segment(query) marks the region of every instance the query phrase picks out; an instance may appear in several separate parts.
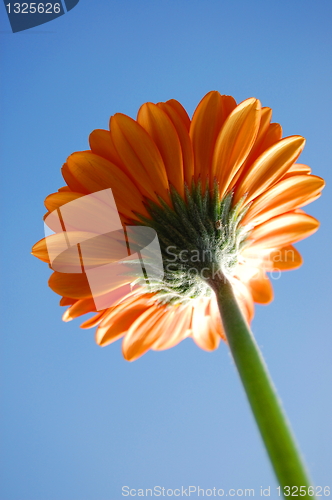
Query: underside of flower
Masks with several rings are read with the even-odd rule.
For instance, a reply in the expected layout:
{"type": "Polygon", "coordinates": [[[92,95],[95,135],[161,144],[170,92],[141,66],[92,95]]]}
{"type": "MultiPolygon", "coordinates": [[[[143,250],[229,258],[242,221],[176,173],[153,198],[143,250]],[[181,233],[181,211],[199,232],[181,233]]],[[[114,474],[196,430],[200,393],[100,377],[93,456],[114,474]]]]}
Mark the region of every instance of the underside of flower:
{"type": "Polygon", "coordinates": [[[200,180],[196,183],[192,182],[191,189],[185,184],[185,199],[183,199],[175,189],[171,189],[171,195],[172,208],[160,198],[160,205],[151,201],[147,202],[147,210],[152,218],[140,217],[141,221],[155,230],[158,236],[163,259],[164,275],[162,279],[148,280],[150,292],[156,293],[158,298],[162,303],[181,304],[200,297],[210,296],[212,291],[209,284],[213,279],[231,276],[239,260],[239,256],[249,232],[248,226],[241,226],[240,223],[248,210],[248,206],[241,209],[242,200],[232,207],[233,192],[229,193],[220,200],[218,184],[215,180],[213,188],[209,190],[209,182],[204,188],[200,180]]]}
{"type": "Polygon", "coordinates": [[[302,264],[301,254],[292,245],[314,233],[320,223],[301,209],[319,197],[324,186],[324,180],[311,174],[310,167],[296,162],[306,142],[300,135],[283,138],[280,124],[271,123],[272,110],[252,97],[237,105],[233,98],[211,91],[203,98],[191,119],[178,101],[172,100],[162,103],[144,103],[135,120],[119,112],[110,119],[110,130],[95,130],[90,136],[90,150],[71,154],[61,170],[67,184],[46,198],[45,224],[53,233],[34,245],[33,253],[54,270],[48,284],[61,298],[60,305],[69,306],[62,318],[67,321],[91,312],[97,313],[82,324],[83,329],[97,326],[96,343],[103,347],[123,337],[122,350],[125,360],[134,361],[151,349],[156,351],[169,349],[190,336],[201,349],[212,351],[217,348],[221,339],[227,340],[279,480],[282,485],[310,485],[258,348],[248,327],[254,315],[254,302],[267,305],[273,298],[273,290],[267,272],[294,270],[302,264]]]}
{"type": "Polygon", "coordinates": [[[68,307],[63,316],[65,322],[94,311],[95,315],[83,322],[82,328],[97,327],[96,342],[103,347],[123,337],[122,351],[126,360],[135,360],[149,350],[166,350],[190,336],[200,348],[210,351],[216,349],[225,334],[220,318],[215,292],[221,279],[229,282],[246,321],[250,323],[254,314],[254,303],[267,304],[273,300],[273,286],[267,274],[296,269],[302,264],[301,254],[293,245],[317,231],[320,223],[301,209],[318,198],[324,186],[324,180],[312,174],[310,167],[297,162],[306,140],[297,135],[282,138],[282,126],[271,122],[272,109],[262,106],[258,99],[250,98],[238,104],[233,97],[212,90],[200,101],[191,119],[181,104],[173,99],[155,104],[148,101],[139,109],[136,120],[118,112],[111,117],[109,130],[94,129],[89,138],[90,150],[72,153],[61,169],[66,185],[47,197],[45,222],[55,220],[49,227],[56,233],[34,244],[33,254],[48,264],[54,272],[49,279],[49,287],[61,297],[60,305],[68,307]],[[69,211],[75,206],[83,208],[75,219],[64,223],[69,211]],[[102,199],[103,193],[110,190],[116,207],[102,199]],[[104,224],[108,227],[110,221],[117,222],[115,229],[101,230],[104,224]],[[124,268],[121,277],[113,268],[124,268]]]}

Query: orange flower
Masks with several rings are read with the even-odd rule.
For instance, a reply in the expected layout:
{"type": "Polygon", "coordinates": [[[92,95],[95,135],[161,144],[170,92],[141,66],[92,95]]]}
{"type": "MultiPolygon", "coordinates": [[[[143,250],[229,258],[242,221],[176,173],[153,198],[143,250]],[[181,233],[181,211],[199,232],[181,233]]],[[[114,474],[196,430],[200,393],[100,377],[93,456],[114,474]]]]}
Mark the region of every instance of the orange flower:
{"type": "MultiPolygon", "coordinates": [[[[302,264],[301,254],[291,245],[316,232],[319,222],[300,209],[320,196],[325,181],[310,174],[310,167],[296,163],[306,141],[300,136],[282,137],[281,125],[271,122],[272,111],[252,97],[237,105],[233,98],[213,91],[205,96],[197,107],[191,121],[181,103],[174,100],[156,104],[146,103],[140,108],[136,121],[123,114],[115,114],[110,121],[110,130],[94,130],[90,136],[90,150],[71,154],[61,170],[67,185],[46,198],[45,203],[49,213],[82,196],[111,188],[123,224],[144,224],[157,230],[164,259],[165,277],[147,290],[142,283],[125,296],[117,299],[113,306],[97,312],[85,274],[54,272],[48,282],[51,289],[62,296],[60,304],[69,307],[63,315],[65,322],[90,312],[96,312],[94,316],[83,323],[82,329],[97,326],[96,341],[101,347],[123,337],[123,355],[128,360],[135,360],[150,349],[163,350],[174,346],[186,337],[192,337],[199,347],[206,350],[216,349],[221,338],[225,339],[215,297],[209,285],[215,267],[230,280],[244,315],[250,323],[254,312],[253,302],[268,304],[273,298],[273,290],[266,272],[296,269],[302,264]]],[[[33,255],[50,264],[45,237],[33,247],[33,255]]]]}

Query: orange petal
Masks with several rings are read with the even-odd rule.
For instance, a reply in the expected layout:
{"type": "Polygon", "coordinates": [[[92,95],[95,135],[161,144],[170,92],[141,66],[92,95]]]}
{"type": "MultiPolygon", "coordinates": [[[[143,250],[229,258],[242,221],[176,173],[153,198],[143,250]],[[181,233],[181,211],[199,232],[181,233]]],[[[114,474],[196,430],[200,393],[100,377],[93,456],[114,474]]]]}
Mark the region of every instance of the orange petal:
{"type": "Polygon", "coordinates": [[[266,304],[270,303],[273,299],[273,288],[271,283],[269,279],[265,273],[260,272],[256,277],[249,281],[248,285],[254,301],[260,304],[266,304]]]}
{"type": "Polygon", "coordinates": [[[32,255],[33,255],[43,261],[43,262],[50,263],[50,260],[47,248],[46,239],[47,238],[44,238],[40,240],[32,247],[32,255]]]}
{"type": "Polygon", "coordinates": [[[285,179],[292,176],[299,175],[307,175],[311,173],[311,168],[307,165],[296,163],[294,164],[293,164],[284,176],[283,179],[285,179]]]}
{"type": "Polygon", "coordinates": [[[319,221],[316,219],[304,213],[290,212],[276,217],[254,228],[250,234],[250,239],[255,240],[255,245],[270,248],[282,247],[299,241],[307,237],[316,232],[319,226],[319,221]]]}
{"type": "Polygon", "coordinates": [[[143,313],[151,307],[146,299],[136,299],[130,303],[126,301],[126,307],[117,306],[113,308],[112,320],[109,316],[108,321],[102,321],[96,332],[95,340],[98,345],[105,346],[115,341],[121,337],[126,333],[137,318],[143,313]]]}
{"type": "Polygon", "coordinates": [[[261,107],[261,117],[258,131],[256,139],[254,144],[245,162],[244,166],[246,166],[253,162],[258,156],[260,152],[262,145],[270,126],[270,122],[272,117],[272,109],[268,107],[261,107]]]}
{"type": "Polygon", "coordinates": [[[45,201],[44,199],[44,204],[48,211],[51,212],[56,209],[64,205],[65,204],[75,200],[83,196],[85,196],[81,193],[69,191],[60,191],[62,192],[53,193],[46,197],[45,201]]]}
{"type": "MultiPolygon", "coordinates": [[[[282,130],[281,126],[277,123],[271,123],[268,128],[260,144],[259,148],[256,149],[254,144],[253,149],[255,149],[254,155],[250,153],[244,165],[236,175],[233,179],[228,188],[229,191],[235,184],[240,182],[245,173],[249,170],[252,164],[253,160],[255,160],[265,151],[280,140],[282,136],[282,130]]],[[[264,109],[270,109],[268,108],[262,108],[262,113],[264,109]]],[[[261,122],[262,122],[264,118],[262,115],[261,122]]],[[[258,141],[258,136],[255,143],[258,141]]],[[[261,123],[260,128],[261,130],[261,123]]]]}
{"type": "Polygon", "coordinates": [[[100,311],[95,315],[82,323],[80,326],[80,328],[84,329],[88,329],[96,326],[101,322],[107,311],[100,311]]]}
{"type": "Polygon", "coordinates": [[[298,268],[302,265],[303,261],[301,256],[297,249],[293,245],[288,245],[284,247],[273,249],[266,249],[254,243],[242,251],[242,255],[247,263],[250,265],[259,267],[267,272],[282,271],[293,270],[298,268]]]}
{"type": "Polygon", "coordinates": [[[203,98],[195,110],[190,128],[190,136],[192,141],[195,161],[195,179],[201,176],[203,183],[210,172],[215,144],[220,130],[230,112],[235,108],[236,104],[235,100],[229,96],[221,96],[219,92],[215,91],[211,91],[203,98]]]}
{"type": "Polygon", "coordinates": [[[57,190],[60,192],[50,194],[44,201],[44,203],[48,211],[43,217],[43,219],[46,223],[49,229],[53,230],[54,232],[58,232],[60,223],[58,217],[48,217],[50,213],[68,203],[76,200],[85,196],[83,193],[74,193],[68,187],[68,190],[63,189],[57,190]]]}
{"type": "Polygon", "coordinates": [[[217,332],[214,326],[214,323],[211,324],[211,320],[209,312],[209,300],[205,299],[196,299],[195,304],[193,307],[192,324],[192,335],[193,339],[198,346],[202,349],[207,351],[211,351],[216,349],[220,342],[220,336],[217,332]]]}
{"type": "Polygon", "coordinates": [[[133,361],[139,358],[151,348],[163,331],[163,325],[167,319],[168,310],[163,306],[153,305],[139,316],[132,324],[124,338],[122,346],[122,350],[124,358],[129,361],[133,361]]]}
{"type": "MultiPolygon", "coordinates": [[[[57,200],[58,204],[62,203],[57,213],[52,212],[50,217],[45,217],[45,223],[57,232],[64,230],[68,232],[78,231],[82,233],[91,233],[91,236],[86,234],[86,239],[98,235],[103,235],[112,231],[119,231],[121,228],[121,234],[123,235],[122,227],[124,223],[123,221],[124,217],[120,218],[115,202],[110,189],[108,189],[88,194],[75,199],[68,198],[57,200]]],[[[76,242],[83,241],[77,238],[76,242]]],[[[66,193],[62,193],[62,197],[66,193]]]]}
{"type": "Polygon", "coordinates": [[[89,298],[81,300],[78,301],[66,310],[62,317],[63,321],[68,322],[78,317],[88,313],[91,312],[96,312],[95,304],[93,299],[92,298],[89,298]]]}
{"type": "Polygon", "coordinates": [[[252,296],[249,290],[247,285],[235,277],[231,278],[231,283],[233,287],[234,293],[238,301],[241,310],[244,316],[249,324],[251,322],[254,316],[254,305],[252,296]]]}
{"type": "Polygon", "coordinates": [[[226,340],[225,331],[224,333],[223,326],[221,320],[219,309],[216,298],[215,297],[211,297],[209,303],[209,304],[210,326],[213,331],[224,340],[226,340]]]}
{"type": "Polygon", "coordinates": [[[122,161],[115,148],[111,133],[109,130],[97,129],[90,134],[89,138],[89,142],[91,150],[94,154],[98,155],[108,160],[118,166],[124,166],[122,161]]]}
{"type": "Polygon", "coordinates": [[[282,136],[282,127],[277,123],[271,123],[268,128],[268,129],[260,146],[260,148],[258,152],[258,156],[260,156],[265,150],[269,148],[276,143],[281,140],[282,136]]]}
{"type": "Polygon", "coordinates": [[[120,297],[118,301],[115,301],[113,306],[108,309],[106,314],[102,321],[101,326],[110,326],[114,321],[117,316],[125,310],[134,307],[140,307],[140,305],[144,305],[144,310],[149,307],[154,303],[154,294],[144,294],[141,288],[140,292],[135,289],[125,296],[120,297]]]}
{"type": "Polygon", "coordinates": [[[229,192],[238,181],[238,180],[243,174],[250,166],[253,162],[259,155],[261,151],[261,147],[270,125],[271,115],[272,117],[272,109],[264,106],[261,110],[261,118],[257,135],[255,142],[247,158],[236,174],[233,178],[227,189],[229,192]]]}
{"type": "Polygon", "coordinates": [[[160,351],[163,350],[168,349],[176,345],[189,335],[192,312],[191,306],[185,306],[183,307],[175,307],[167,313],[167,319],[163,326],[163,330],[157,340],[153,345],[152,349],[160,351]]]}
{"type": "Polygon", "coordinates": [[[269,254],[269,261],[265,260],[264,263],[266,271],[279,271],[293,270],[298,268],[302,265],[303,261],[301,255],[296,248],[291,245],[289,246],[274,250],[269,254]]]}
{"type": "Polygon", "coordinates": [[[324,187],[325,183],[320,177],[305,175],[297,175],[283,179],[256,198],[253,202],[243,220],[243,224],[251,223],[256,225],[264,222],[278,215],[286,212],[306,205],[311,202],[311,199],[316,197],[324,187]]]}
{"type": "Polygon", "coordinates": [[[251,167],[244,175],[237,186],[234,199],[235,204],[246,194],[246,204],[259,195],[279,180],[296,160],[304,148],[305,140],[302,136],[292,136],[281,140],[266,151],[257,159],[251,167]]]}
{"type": "Polygon", "coordinates": [[[71,174],[82,187],[87,191],[91,193],[105,189],[111,188],[119,211],[128,217],[135,218],[133,211],[143,214],[147,214],[146,210],[142,202],[142,196],[140,192],[134,184],[122,170],[114,164],[101,157],[89,152],[78,152],[73,154],[68,158],[67,163],[68,168],[71,174]],[[128,202],[130,198],[130,205],[128,202]]]}
{"type": "MultiPolygon", "coordinates": [[[[37,242],[32,249],[32,254],[44,262],[51,263],[54,270],[64,273],[68,272],[73,273],[82,273],[82,263],[85,270],[95,267],[116,262],[117,261],[128,257],[126,243],[123,230],[111,232],[103,235],[80,231],[70,231],[53,234],[37,242]],[[80,246],[81,258],[77,246],[80,242],[80,246]]],[[[130,274],[130,266],[128,266],[128,271],[130,274]]],[[[123,272],[128,272],[123,267],[123,272]]]]}
{"type": "Polygon", "coordinates": [[[184,183],[183,172],[182,151],[180,141],[176,130],[168,116],[160,107],[152,103],[145,103],[139,110],[137,117],[138,122],[150,135],[157,146],[163,160],[166,169],[168,180],[183,197],[184,195],[184,183]]]}
{"type": "Polygon", "coordinates": [[[84,194],[88,194],[92,191],[90,191],[82,186],[77,180],[75,176],[71,173],[68,167],[67,163],[65,163],[62,167],[61,169],[62,175],[68,186],[71,190],[71,191],[80,193],[84,194]]]}
{"type": "Polygon", "coordinates": [[[54,272],[49,279],[48,283],[51,289],[57,294],[71,298],[80,299],[87,298],[91,298],[91,292],[87,278],[86,274],[80,273],[82,274],[64,273],[54,272]]]}
{"type": "Polygon", "coordinates": [[[189,117],[184,107],[178,101],[174,99],[169,99],[171,100],[166,101],[165,105],[166,104],[167,108],[172,108],[178,115],[181,119],[188,133],[189,131],[191,122],[189,117]]]}
{"type": "Polygon", "coordinates": [[[166,103],[158,103],[157,106],[161,108],[168,116],[172,122],[175,128],[179,138],[181,146],[183,162],[183,171],[184,179],[188,186],[191,186],[192,178],[194,174],[194,161],[192,145],[189,135],[188,131],[190,124],[189,116],[188,118],[189,122],[187,127],[182,119],[176,110],[175,107],[170,104],[170,100],[166,103]]]}
{"type": "Polygon", "coordinates": [[[120,157],[133,178],[137,179],[140,184],[140,189],[142,193],[152,199],[157,200],[155,192],[168,201],[168,182],[165,167],[161,156],[155,144],[149,135],[136,121],[125,115],[118,113],[111,118],[110,127],[115,146],[120,157]]]}
{"type": "Polygon", "coordinates": [[[72,298],[66,297],[62,297],[59,303],[60,306],[67,306],[75,304],[77,301],[77,300],[72,298]]]}
{"type": "Polygon", "coordinates": [[[222,196],[238,170],[246,159],[252,148],[256,138],[260,123],[261,109],[260,103],[257,99],[251,98],[244,101],[235,108],[229,116],[223,126],[217,138],[213,159],[212,170],[212,178],[216,177],[220,185],[220,195],[222,196]]]}

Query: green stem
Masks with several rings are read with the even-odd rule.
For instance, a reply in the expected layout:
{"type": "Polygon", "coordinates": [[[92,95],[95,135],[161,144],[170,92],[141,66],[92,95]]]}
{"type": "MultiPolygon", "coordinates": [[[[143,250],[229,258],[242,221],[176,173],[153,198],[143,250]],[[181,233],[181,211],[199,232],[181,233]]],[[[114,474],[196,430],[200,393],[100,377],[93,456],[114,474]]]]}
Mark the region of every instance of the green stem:
{"type": "MultiPolygon", "coordinates": [[[[284,413],[266,365],[251,331],[243,316],[233,292],[231,284],[227,280],[223,279],[210,283],[216,294],[222,321],[228,342],[231,351],[250,404],[281,489],[285,496],[300,496],[304,499],[314,499],[313,495],[308,494],[308,490],[311,485],[308,475],[286,417],[284,413]],[[287,495],[288,487],[290,487],[290,495],[287,495]]],[[[314,493],[311,486],[309,493],[314,493]]]]}

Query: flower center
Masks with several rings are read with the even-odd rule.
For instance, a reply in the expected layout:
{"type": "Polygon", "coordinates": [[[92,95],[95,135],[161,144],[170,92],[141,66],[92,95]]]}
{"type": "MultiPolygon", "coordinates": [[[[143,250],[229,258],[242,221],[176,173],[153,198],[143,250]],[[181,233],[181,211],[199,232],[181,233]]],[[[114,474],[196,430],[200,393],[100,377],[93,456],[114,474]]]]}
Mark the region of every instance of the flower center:
{"type": "Polygon", "coordinates": [[[207,188],[203,190],[200,181],[192,183],[191,190],[185,185],[185,199],[172,187],[171,192],[172,208],[161,199],[159,205],[149,200],[146,205],[151,219],[140,217],[142,222],[156,231],[159,241],[163,258],[164,274],[162,279],[149,280],[149,291],[156,293],[161,303],[184,303],[196,298],[210,295],[212,291],[208,283],[217,276],[231,276],[237,264],[239,255],[249,231],[248,227],[239,225],[246,212],[247,208],[241,210],[242,200],[236,205],[232,206],[233,193],[228,194],[220,200],[219,187],[216,181],[212,189],[207,188]]]}

